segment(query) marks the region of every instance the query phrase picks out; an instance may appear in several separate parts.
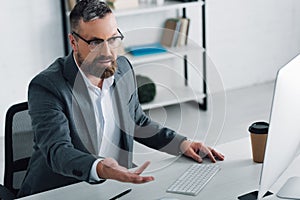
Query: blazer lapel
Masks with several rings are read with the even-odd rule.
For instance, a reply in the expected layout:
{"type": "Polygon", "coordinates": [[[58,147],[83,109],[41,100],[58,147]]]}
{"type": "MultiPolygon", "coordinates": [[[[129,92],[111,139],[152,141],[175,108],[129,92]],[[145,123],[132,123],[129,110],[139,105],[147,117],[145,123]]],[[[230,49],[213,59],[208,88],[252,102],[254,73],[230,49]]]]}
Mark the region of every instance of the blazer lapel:
{"type": "Polygon", "coordinates": [[[128,168],[132,168],[132,164],[133,156],[132,154],[133,140],[134,125],[132,122],[132,116],[129,115],[128,108],[128,100],[127,96],[131,94],[127,94],[126,82],[125,78],[119,69],[120,65],[115,74],[115,81],[111,89],[111,94],[113,103],[113,107],[115,115],[117,125],[120,130],[121,135],[119,144],[120,150],[119,158],[118,160],[119,164],[123,166],[128,168]]]}
{"type": "Polygon", "coordinates": [[[75,122],[76,127],[79,131],[78,132],[79,136],[86,147],[90,152],[97,155],[99,151],[98,139],[97,135],[96,120],[94,114],[94,110],[92,102],[89,95],[88,90],[82,76],[79,72],[78,68],[75,63],[72,53],[67,57],[64,66],[64,75],[70,84],[69,86],[71,91],[73,95],[72,109],[75,122]],[[81,120],[83,117],[84,123],[81,120]],[[83,130],[88,130],[86,131],[83,130]]]}

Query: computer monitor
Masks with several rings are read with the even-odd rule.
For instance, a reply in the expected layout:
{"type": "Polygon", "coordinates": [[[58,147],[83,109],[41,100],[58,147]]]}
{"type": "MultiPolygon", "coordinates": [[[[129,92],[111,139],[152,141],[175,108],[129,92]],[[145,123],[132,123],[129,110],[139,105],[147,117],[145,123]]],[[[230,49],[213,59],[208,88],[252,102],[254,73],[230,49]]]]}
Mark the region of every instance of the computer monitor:
{"type": "MultiPolygon", "coordinates": [[[[278,179],[298,155],[300,144],[300,54],[299,54],[278,71],[275,87],[270,118],[269,134],[268,135],[264,160],[260,179],[259,188],[258,199],[262,199],[262,197],[278,179]]],[[[300,177],[295,177],[297,178],[289,179],[288,181],[277,194],[277,196],[282,197],[296,199],[300,199],[300,177]]]]}

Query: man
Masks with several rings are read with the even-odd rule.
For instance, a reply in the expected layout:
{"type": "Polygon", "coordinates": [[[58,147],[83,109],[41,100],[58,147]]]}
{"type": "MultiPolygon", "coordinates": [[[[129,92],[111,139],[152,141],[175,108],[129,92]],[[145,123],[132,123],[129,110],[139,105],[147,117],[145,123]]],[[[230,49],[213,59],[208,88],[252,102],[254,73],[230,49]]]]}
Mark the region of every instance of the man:
{"type": "Polygon", "coordinates": [[[183,154],[201,163],[202,159],[198,154],[198,150],[206,154],[213,162],[224,159],[223,155],[199,142],[191,142],[175,132],[152,121],[142,110],[138,100],[134,73],[131,65],[125,57],[117,57],[117,49],[123,37],[117,25],[116,19],[107,5],[99,0],[82,0],[75,6],[70,15],[71,32],[69,39],[73,50],[71,54],[64,58],[59,58],[48,68],[35,77],[30,83],[28,95],[29,110],[35,135],[34,153],[31,158],[28,170],[18,196],[23,196],[63,186],[81,181],[96,183],[109,179],[113,179],[124,182],[143,183],[154,180],[152,176],[140,176],[149,163],[147,162],[134,172],[130,172],[126,169],[133,167],[132,159],[133,139],[149,147],[175,155],[183,154]]]}

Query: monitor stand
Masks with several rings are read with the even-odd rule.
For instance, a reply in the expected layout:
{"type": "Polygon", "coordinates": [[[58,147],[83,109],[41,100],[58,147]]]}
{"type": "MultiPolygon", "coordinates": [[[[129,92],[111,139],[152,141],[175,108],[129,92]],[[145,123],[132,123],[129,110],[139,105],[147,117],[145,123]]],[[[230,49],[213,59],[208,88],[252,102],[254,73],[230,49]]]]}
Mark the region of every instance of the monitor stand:
{"type": "MultiPolygon", "coordinates": [[[[257,191],[253,191],[245,194],[238,197],[239,200],[257,200],[258,196],[258,191],[256,190],[257,191]]],[[[265,197],[273,194],[273,193],[269,191],[262,197],[265,197]]]]}
{"type": "Polygon", "coordinates": [[[292,177],[288,179],[286,183],[285,183],[277,194],[277,195],[279,198],[290,199],[300,199],[300,177],[292,177]]]}

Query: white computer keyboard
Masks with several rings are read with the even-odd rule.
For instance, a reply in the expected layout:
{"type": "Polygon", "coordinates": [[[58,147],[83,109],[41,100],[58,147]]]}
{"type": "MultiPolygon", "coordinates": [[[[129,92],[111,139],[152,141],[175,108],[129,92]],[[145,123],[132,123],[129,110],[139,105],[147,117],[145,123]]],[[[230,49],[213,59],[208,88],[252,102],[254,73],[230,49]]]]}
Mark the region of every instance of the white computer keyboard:
{"type": "Polygon", "coordinates": [[[220,169],[220,166],[216,164],[192,164],[185,172],[181,174],[173,184],[171,184],[167,190],[167,192],[184,194],[196,196],[201,190],[211,179],[220,169]]]}

